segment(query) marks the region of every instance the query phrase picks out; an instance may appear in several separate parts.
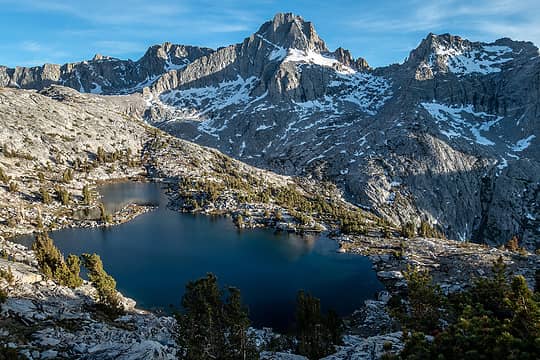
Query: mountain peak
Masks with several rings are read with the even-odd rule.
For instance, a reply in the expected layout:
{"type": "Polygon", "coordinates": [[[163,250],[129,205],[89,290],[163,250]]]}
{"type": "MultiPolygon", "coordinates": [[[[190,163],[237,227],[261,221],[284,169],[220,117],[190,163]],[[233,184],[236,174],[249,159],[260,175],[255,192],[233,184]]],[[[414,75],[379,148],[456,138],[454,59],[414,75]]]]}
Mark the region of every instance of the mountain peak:
{"type": "Polygon", "coordinates": [[[426,80],[431,79],[438,74],[453,74],[459,77],[473,74],[482,75],[493,73],[501,72],[505,65],[521,53],[521,51],[516,51],[517,48],[523,48],[512,41],[508,42],[500,41],[494,43],[472,42],[459,36],[452,35],[447,33],[440,35],[429,33],[421,42],[417,48],[412,51],[406,63],[411,70],[415,71],[415,78],[418,80],[426,80]]]}
{"type": "Polygon", "coordinates": [[[92,59],[92,61],[107,60],[109,60],[113,58],[109,56],[105,56],[99,53],[96,53],[92,59]]]}
{"type": "Polygon", "coordinates": [[[408,60],[412,61],[420,59],[423,60],[439,50],[452,48],[456,49],[470,46],[470,42],[468,40],[464,39],[459,36],[455,36],[447,33],[438,35],[430,32],[421,42],[417,48],[412,51],[408,60]]]}
{"type": "Polygon", "coordinates": [[[312,50],[318,52],[327,52],[328,50],[325,43],[318,35],[312,23],[304,20],[302,17],[291,13],[277,13],[271,21],[264,23],[256,33],[272,43],[285,48],[293,48],[303,50],[312,50]]]}

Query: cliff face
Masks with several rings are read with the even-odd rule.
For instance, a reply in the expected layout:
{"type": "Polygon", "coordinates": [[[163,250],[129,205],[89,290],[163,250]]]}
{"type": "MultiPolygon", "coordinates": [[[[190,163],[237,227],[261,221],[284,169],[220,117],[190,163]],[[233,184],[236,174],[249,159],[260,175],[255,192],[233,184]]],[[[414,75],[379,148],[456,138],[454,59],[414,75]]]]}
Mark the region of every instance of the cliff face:
{"type": "Polygon", "coordinates": [[[311,25],[300,18],[279,15],[242,43],[222,49],[156,81],[146,94],[152,105],[146,115],[149,121],[174,135],[213,147],[251,164],[283,173],[327,179],[338,184],[353,202],[372,209],[396,223],[428,221],[439,226],[451,238],[499,244],[516,234],[530,249],[538,246],[539,224],[539,149],[536,138],[539,131],[540,58],[536,47],[530,43],[501,39],[491,44],[472,42],[456,36],[429,34],[403,64],[372,70],[363,59],[355,60],[343,48],[330,53],[311,25]]]}
{"type": "Polygon", "coordinates": [[[278,14],[241,43],[215,50],[185,47],[168,44],[151,48],[141,60],[134,62],[98,57],[92,61],[61,66],[49,65],[37,68],[0,69],[0,84],[38,89],[52,82],[61,83],[80,91],[119,94],[141,91],[146,101],[146,118],[149,123],[184,139],[215,148],[247,163],[282,173],[330,180],[338,185],[352,202],[371,209],[396,223],[427,221],[437,225],[451,238],[466,239],[499,245],[515,235],[532,250],[540,245],[539,169],[540,61],[538,49],[531,43],[500,39],[493,43],[472,42],[457,36],[429,34],[402,64],[372,70],[364,58],[354,59],[348,51],[340,48],[331,53],[310,22],[291,14],[278,14]]]}

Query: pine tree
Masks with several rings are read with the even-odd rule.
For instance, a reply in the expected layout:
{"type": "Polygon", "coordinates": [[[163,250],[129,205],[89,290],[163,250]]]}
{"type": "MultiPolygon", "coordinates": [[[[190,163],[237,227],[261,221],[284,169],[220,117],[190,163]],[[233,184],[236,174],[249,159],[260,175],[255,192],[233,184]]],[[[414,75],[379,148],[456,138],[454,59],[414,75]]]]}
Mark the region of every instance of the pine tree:
{"type": "Polygon", "coordinates": [[[17,183],[13,181],[12,180],[9,184],[9,188],[8,186],[10,192],[17,192],[19,191],[19,187],[17,183]]]}
{"type": "Polygon", "coordinates": [[[73,173],[71,169],[69,168],[64,171],[62,176],[63,180],[64,183],[68,183],[72,181],[73,179],[73,173]]]}
{"type": "Polygon", "coordinates": [[[10,177],[6,175],[3,169],[1,167],[0,169],[0,181],[4,183],[4,184],[8,184],[10,180],[10,177]]]}
{"type": "Polygon", "coordinates": [[[427,340],[423,333],[414,333],[410,336],[404,331],[405,348],[400,354],[400,359],[540,359],[540,298],[529,289],[523,276],[515,276],[510,280],[503,261],[500,257],[495,263],[491,277],[478,279],[472,284],[471,288],[460,293],[448,295],[436,310],[442,314],[447,314],[445,321],[447,325],[436,334],[434,338],[427,340]]]}
{"type": "Polygon", "coordinates": [[[102,146],[98,147],[96,156],[99,163],[102,163],[106,161],[106,154],[103,148],[101,147],[102,146]]]}
{"type": "Polygon", "coordinates": [[[406,238],[414,238],[412,237],[416,236],[416,227],[413,222],[407,222],[406,224],[402,225],[401,230],[401,235],[406,238]]]}
{"type": "Polygon", "coordinates": [[[103,203],[101,203],[99,204],[100,214],[100,219],[103,223],[107,224],[112,222],[112,218],[111,214],[108,214],[105,208],[103,203]]]}
{"type": "Polygon", "coordinates": [[[69,192],[64,188],[59,186],[57,186],[55,190],[56,190],[56,196],[58,201],[62,203],[62,205],[69,205],[71,201],[71,196],[69,192]]]}
{"type": "Polygon", "coordinates": [[[223,298],[224,293],[219,289],[216,276],[208,273],[206,277],[188,283],[182,301],[183,312],[176,315],[180,327],[178,342],[184,352],[181,357],[187,359],[215,359],[234,360],[253,359],[258,358],[254,347],[247,334],[249,323],[247,311],[241,302],[240,290],[229,287],[227,299],[224,303],[223,298]]]}
{"type": "Polygon", "coordinates": [[[236,223],[237,227],[241,229],[242,228],[244,227],[244,223],[243,216],[240,214],[238,214],[236,218],[236,223]]]}
{"type": "Polygon", "coordinates": [[[112,276],[111,276],[104,270],[102,261],[99,255],[95,254],[88,254],[86,253],[82,255],[83,264],[86,269],[88,274],[88,278],[96,289],[98,294],[98,300],[104,307],[111,316],[116,316],[122,313],[123,311],[118,294],[116,290],[116,282],[112,276]]]}
{"type": "Polygon", "coordinates": [[[540,269],[536,269],[535,272],[535,288],[534,288],[536,293],[540,294],[540,269]]]}
{"type": "Polygon", "coordinates": [[[330,354],[335,351],[335,345],[341,343],[342,325],[341,321],[334,312],[330,312],[326,317],[321,314],[320,300],[301,290],[297,296],[296,316],[297,338],[298,341],[297,352],[311,359],[318,359],[330,354]]]}
{"type": "Polygon", "coordinates": [[[519,240],[517,236],[515,234],[507,243],[505,247],[509,250],[515,252],[519,250],[519,240]]]}
{"type": "Polygon", "coordinates": [[[440,315],[439,308],[442,304],[443,300],[441,288],[434,284],[429,272],[409,267],[403,275],[407,281],[407,287],[409,303],[409,312],[404,322],[413,329],[429,333],[439,328],[440,324],[440,315]]]}
{"type": "Polygon", "coordinates": [[[223,358],[225,343],[225,335],[223,331],[222,316],[222,294],[217,285],[217,278],[212,274],[208,274],[206,277],[187,284],[185,293],[182,299],[182,306],[185,311],[184,315],[179,315],[179,322],[181,327],[181,331],[179,339],[181,346],[186,350],[185,359],[223,358]]]}
{"type": "Polygon", "coordinates": [[[52,198],[48,191],[44,188],[42,186],[39,190],[40,195],[43,203],[47,205],[52,203],[52,198]]]}
{"type": "Polygon", "coordinates": [[[90,205],[92,202],[92,194],[89,186],[88,185],[84,185],[82,190],[83,202],[86,205],[90,205]]]}
{"type": "Polygon", "coordinates": [[[230,286],[228,290],[229,294],[227,301],[224,305],[224,323],[225,327],[228,331],[226,355],[226,358],[231,359],[240,359],[253,358],[253,348],[247,335],[247,331],[250,324],[247,310],[241,302],[241,294],[239,289],[230,286]]]}
{"type": "Polygon", "coordinates": [[[34,250],[36,258],[41,269],[46,278],[53,279],[61,285],[67,286],[73,288],[79,287],[82,283],[82,279],[80,277],[80,264],[77,256],[73,255],[69,255],[66,263],[63,256],[51,239],[45,232],[38,234],[32,248],[34,250]]]}

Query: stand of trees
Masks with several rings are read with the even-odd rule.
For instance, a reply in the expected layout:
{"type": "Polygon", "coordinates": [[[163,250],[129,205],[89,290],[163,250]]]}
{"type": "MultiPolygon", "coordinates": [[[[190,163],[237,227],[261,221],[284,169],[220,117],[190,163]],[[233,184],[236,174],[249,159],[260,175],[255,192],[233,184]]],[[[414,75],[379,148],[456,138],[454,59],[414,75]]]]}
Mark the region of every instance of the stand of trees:
{"type": "Polygon", "coordinates": [[[76,288],[82,284],[82,280],[79,274],[80,272],[80,262],[78,257],[74,255],[68,255],[67,261],[55,245],[50,237],[45,233],[40,233],[37,236],[35,241],[32,246],[39,266],[46,278],[54,280],[61,285],[67,286],[72,288],[76,288]]]}
{"type": "Polygon", "coordinates": [[[492,277],[476,279],[469,289],[456,294],[444,295],[431,280],[429,274],[410,269],[407,278],[409,291],[408,296],[408,306],[393,310],[398,313],[405,328],[405,347],[399,357],[405,359],[536,359],[540,359],[540,293],[537,285],[534,293],[529,289],[523,276],[508,276],[504,261],[500,258],[494,265],[492,277]],[[428,340],[425,334],[435,336],[428,340]]]}
{"type": "Polygon", "coordinates": [[[44,232],[37,235],[36,239],[32,246],[39,266],[45,277],[54,281],[61,285],[76,288],[82,285],[83,280],[80,275],[81,260],[88,273],[88,278],[96,289],[98,294],[98,301],[102,310],[107,314],[113,317],[120,315],[123,311],[118,294],[116,290],[116,282],[103,268],[103,264],[98,254],[84,254],[80,257],[71,254],[65,259],[50,237],[44,232]]]}
{"type": "Polygon", "coordinates": [[[320,300],[301,290],[297,296],[296,314],[297,342],[297,352],[311,359],[319,359],[335,352],[335,346],[342,344],[343,322],[336,313],[330,310],[325,316],[321,312],[320,300]]]}
{"type": "MultiPolygon", "coordinates": [[[[179,328],[178,344],[181,350],[180,358],[193,360],[198,359],[258,359],[258,352],[253,340],[248,333],[250,323],[246,307],[242,304],[240,290],[230,287],[225,290],[219,288],[216,276],[208,273],[206,277],[188,283],[182,301],[183,312],[176,315],[179,328]]],[[[288,344],[295,344],[297,353],[304,355],[311,359],[318,359],[335,352],[335,345],[342,344],[343,323],[335,312],[330,311],[326,314],[321,314],[320,300],[300,290],[297,297],[296,314],[296,341],[283,341],[288,344]]]]}
{"type": "Polygon", "coordinates": [[[216,276],[209,273],[206,277],[190,282],[186,286],[186,291],[182,299],[183,312],[176,315],[179,326],[178,342],[182,350],[181,358],[190,359],[257,359],[258,355],[254,345],[247,333],[250,323],[247,310],[242,303],[239,289],[229,287],[226,291],[219,289],[216,276]]]}

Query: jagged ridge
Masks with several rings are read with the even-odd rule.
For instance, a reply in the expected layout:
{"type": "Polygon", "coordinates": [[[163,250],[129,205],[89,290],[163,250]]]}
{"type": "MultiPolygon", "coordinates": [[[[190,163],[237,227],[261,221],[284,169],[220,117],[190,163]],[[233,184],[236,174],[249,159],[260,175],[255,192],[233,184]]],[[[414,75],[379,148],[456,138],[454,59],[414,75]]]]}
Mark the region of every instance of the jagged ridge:
{"type": "MultiPolygon", "coordinates": [[[[117,93],[134,91],[148,84],[143,92],[148,105],[146,116],[148,121],[177,136],[211,146],[251,164],[280,172],[333,180],[345,191],[351,201],[370,208],[396,223],[424,220],[441,227],[449,237],[493,243],[503,243],[516,233],[531,249],[537,247],[540,233],[538,198],[539,150],[536,137],[539,131],[540,58],[536,47],[530,43],[501,39],[489,44],[469,41],[456,36],[429,34],[403,64],[371,69],[363,58],[355,60],[348,51],[340,48],[331,53],[310,22],[292,14],[278,14],[242,43],[214,50],[194,51],[186,66],[165,67],[165,61],[145,66],[164,70],[150,83],[127,88],[115,88],[117,93]]],[[[65,82],[76,90],[91,91],[86,84],[81,90],[76,82],[65,82]]],[[[28,87],[41,87],[41,82],[26,81],[28,87]]],[[[95,63],[120,61],[112,59],[95,59],[95,63]]],[[[11,75],[7,72],[2,81],[7,85],[11,75]]],[[[47,65],[38,71],[48,72],[47,65]]]]}

